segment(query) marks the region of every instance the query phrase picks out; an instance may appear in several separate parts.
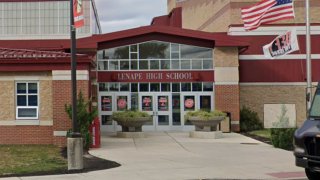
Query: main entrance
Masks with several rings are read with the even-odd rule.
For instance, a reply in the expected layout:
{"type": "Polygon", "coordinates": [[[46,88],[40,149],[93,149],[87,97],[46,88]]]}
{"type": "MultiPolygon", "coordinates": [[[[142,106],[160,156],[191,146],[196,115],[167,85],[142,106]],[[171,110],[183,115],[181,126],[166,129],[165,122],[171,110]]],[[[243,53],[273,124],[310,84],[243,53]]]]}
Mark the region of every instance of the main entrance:
{"type": "Polygon", "coordinates": [[[137,109],[147,113],[152,117],[152,121],[142,127],[142,131],[189,131],[194,130],[194,126],[184,119],[185,114],[189,111],[194,111],[200,109],[214,110],[213,92],[181,92],[177,93],[169,92],[147,92],[131,93],[109,92],[107,93],[100,93],[99,99],[100,105],[99,113],[102,121],[102,131],[113,132],[120,131],[121,128],[116,122],[112,121],[111,116],[113,111],[123,111],[127,109],[137,109]]]}

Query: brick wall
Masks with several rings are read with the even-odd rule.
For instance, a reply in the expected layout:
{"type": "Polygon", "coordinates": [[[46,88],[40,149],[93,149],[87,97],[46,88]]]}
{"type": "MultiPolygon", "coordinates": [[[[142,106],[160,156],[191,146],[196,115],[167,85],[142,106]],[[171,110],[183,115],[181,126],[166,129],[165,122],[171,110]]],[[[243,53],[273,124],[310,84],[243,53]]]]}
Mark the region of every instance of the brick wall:
{"type": "Polygon", "coordinates": [[[0,144],[52,144],[53,140],[52,131],[52,126],[0,126],[0,144]]]}
{"type": "Polygon", "coordinates": [[[215,108],[222,111],[226,111],[231,113],[231,130],[234,131],[238,132],[240,129],[239,125],[240,115],[240,109],[239,94],[240,92],[239,85],[215,85],[215,108]]]}
{"type": "Polygon", "coordinates": [[[296,107],[297,123],[298,126],[303,125],[302,124],[306,117],[306,109],[305,90],[305,86],[297,86],[291,85],[293,86],[266,85],[262,86],[256,85],[257,86],[251,85],[240,85],[240,105],[249,107],[253,111],[257,112],[259,117],[262,122],[264,121],[264,104],[295,104],[296,107]]]}
{"type": "MultiPolygon", "coordinates": [[[[53,130],[56,131],[68,131],[71,127],[72,129],[72,124],[70,119],[65,111],[65,104],[71,104],[71,81],[57,80],[59,81],[53,81],[53,130]]],[[[77,81],[77,85],[78,93],[82,90],[83,96],[87,99],[88,97],[89,81],[83,80],[79,81],[77,81]]],[[[60,146],[65,146],[66,144],[66,137],[54,137],[53,140],[53,144],[60,146]]]]}

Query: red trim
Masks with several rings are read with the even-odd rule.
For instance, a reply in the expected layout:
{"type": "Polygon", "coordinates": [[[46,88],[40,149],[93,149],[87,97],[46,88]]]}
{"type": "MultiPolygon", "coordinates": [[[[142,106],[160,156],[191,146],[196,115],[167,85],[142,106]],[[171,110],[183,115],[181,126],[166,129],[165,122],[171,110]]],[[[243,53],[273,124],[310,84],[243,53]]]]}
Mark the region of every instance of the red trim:
{"type": "Polygon", "coordinates": [[[141,42],[147,40],[145,39],[152,40],[164,40],[170,42],[182,42],[188,41],[190,45],[199,45],[199,42],[203,42],[206,44],[211,43],[211,45],[205,45],[205,47],[211,46],[213,49],[213,46],[224,46],[229,47],[246,46],[250,45],[248,43],[243,41],[239,41],[239,38],[227,35],[227,33],[211,33],[179,28],[172,27],[166,26],[146,26],[122,31],[105,34],[93,36],[98,43],[98,49],[102,49],[106,47],[115,47],[119,45],[119,44],[124,45],[132,44],[136,42],[141,42]],[[123,43],[118,43],[121,41],[123,43]]]}
{"type": "MultiPolygon", "coordinates": [[[[306,71],[305,60],[241,60],[239,68],[240,68],[240,82],[306,82],[306,71]]],[[[320,81],[320,71],[317,69],[320,69],[320,60],[312,60],[312,78],[314,82],[320,81]]]]}
{"type": "Polygon", "coordinates": [[[98,82],[214,82],[214,71],[212,70],[210,71],[128,71],[118,71],[102,72],[98,72],[98,82]]]}

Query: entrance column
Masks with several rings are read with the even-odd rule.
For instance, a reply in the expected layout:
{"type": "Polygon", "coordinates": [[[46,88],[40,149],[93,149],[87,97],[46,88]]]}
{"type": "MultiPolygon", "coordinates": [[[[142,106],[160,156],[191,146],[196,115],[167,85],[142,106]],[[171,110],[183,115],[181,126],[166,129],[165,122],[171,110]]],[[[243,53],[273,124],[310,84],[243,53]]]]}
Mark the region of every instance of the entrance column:
{"type": "Polygon", "coordinates": [[[238,51],[238,47],[216,47],[214,51],[214,58],[215,80],[215,87],[214,85],[215,93],[215,108],[222,111],[231,112],[231,131],[238,132],[240,131],[240,98],[239,75],[239,68],[238,51]]]}

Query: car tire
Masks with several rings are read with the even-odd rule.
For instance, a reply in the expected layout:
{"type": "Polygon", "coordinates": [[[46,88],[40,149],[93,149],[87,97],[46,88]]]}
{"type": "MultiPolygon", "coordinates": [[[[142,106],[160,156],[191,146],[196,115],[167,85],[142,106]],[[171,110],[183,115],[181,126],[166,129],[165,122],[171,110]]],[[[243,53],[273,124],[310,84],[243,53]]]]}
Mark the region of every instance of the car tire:
{"type": "Polygon", "coordinates": [[[308,168],[305,168],[305,172],[307,177],[308,177],[309,180],[320,180],[320,172],[314,171],[308,168]]]}

